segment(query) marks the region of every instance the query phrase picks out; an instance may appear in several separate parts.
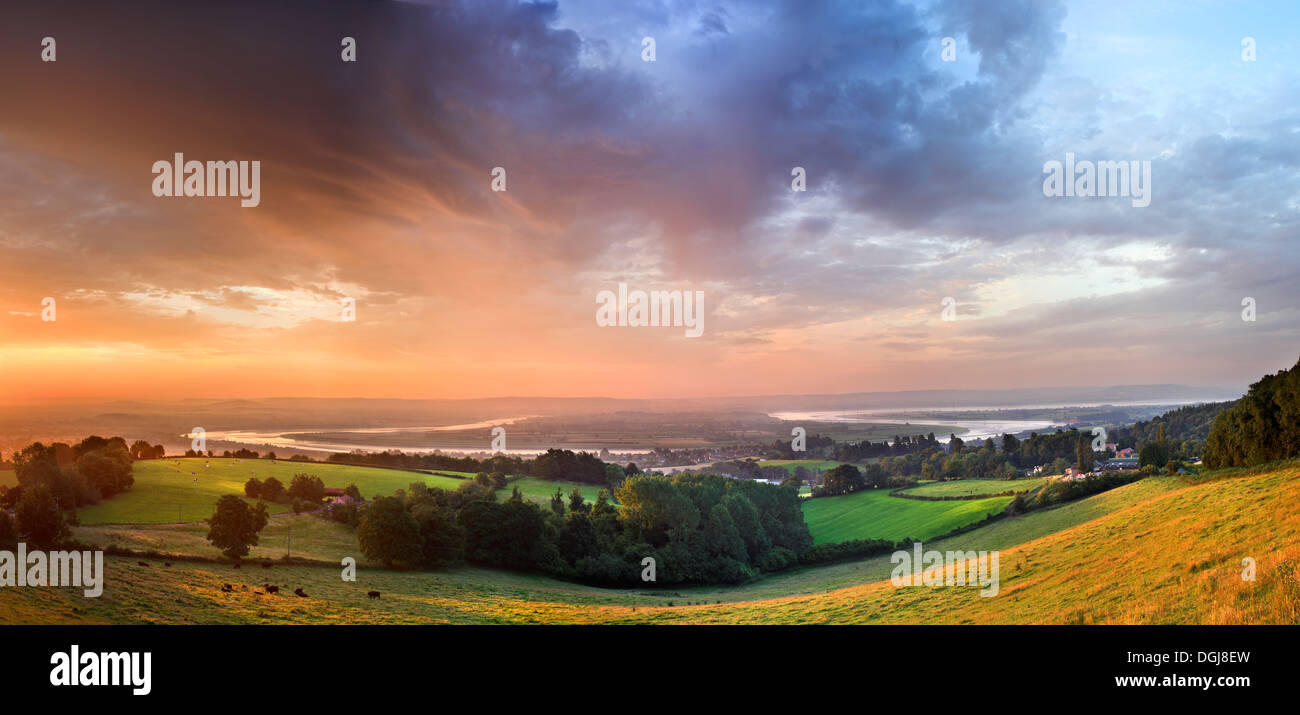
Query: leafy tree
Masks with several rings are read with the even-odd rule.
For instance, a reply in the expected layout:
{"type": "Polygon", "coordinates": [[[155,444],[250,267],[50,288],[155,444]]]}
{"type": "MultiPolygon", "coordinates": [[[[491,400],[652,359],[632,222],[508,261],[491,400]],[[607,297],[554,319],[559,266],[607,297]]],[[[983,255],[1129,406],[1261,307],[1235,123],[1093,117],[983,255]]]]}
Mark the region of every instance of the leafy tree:
{"type": "Polygon", "coordinates": [[[81,475],[106,498],[122,492],[131,487],[134,482],[132,471],[132,458],[126,449],[116,444],[110,444],[103,447],[82,453],[75,463],[76,472],[81,475]]]}
{"type": "Polygon", "coordinates": [[[561,487],[557,486],[555,493],[552,496],[550,502],[550,509],[556,514],[562,516],[565,514],[565,507],[564,498],[561,487]]]}
{"type": "Polygon", "coordinates": [[[456,521],[455,514],[450,509],[428,504],[418,504],[411,511],[421,537],[420,564],[427,568],[442,568],[463,562],[465,553],[465,532],[456,521]]]}
{"type": "Polygon", "coordinates": [[[255,477],[251,477],[244,485],[244,492],[247,497],[252,498],[259,498],[263,484],[261,480],[255,477]]]}
{"type": "Polygon", "coordinates": [[[847,494],[860,490],[866,485],[861,472],[856,466],[849,464],[841,464],[827,472],[823,477],[823,482],[820,493],[827,496],[847,494]]]}
{"type": "Polygon", "coordinates": [[[250,508],[246,502],[238,496],[227,494],[218,500],[216,511],[207,521],[209,529],[206,539],[229,557],[238,559],[248,554],[250,547],[258,544],[259,534],[268,522],[268,514],[264,504],[259,503],[256,508],[250,508]]]}
{"type": "Polygon", "coordinates": [[[10,516],[7,510],[0,509],[0,550],[13,550],[18,542],[18,533],[14,521],[10,516]]]}
{"type": "Polygon", "coordinates": [[[419,525],[400,499],[396,497],[377,497],[365,511],[357,527],[357,537],[361,551],[367,558],[391,566],[396,563],[414,564],[420,562],[422,543],[419,525]]]}
{"type": "Polygon", "coordinates": [[[259,496],[262,500],[274,503],[279,502],[284,496],[286,491],[283,483],[274,477],[269,477],[262,485],[259,491],[259,496]]]}
{"type": "Polygon", "coordinates": [[[324,497],[325,487],[321,478],[310,474],[300,473],[293,476],[287,495],[292,499],[302,500],[311,504],[319,504],[324,497]]]}
{"type": "Polygon", "coordinates": [[[63,513],[49,488],[42,485],[25,488],[21,498],[15,506],[16,526],[19,534],[25,543],[40,549],[47,549],[55,546],[68,537],[70,532],[63,513]]]}
{"type": "Polygon", "coordinates": [[[357,502],[363,501],[363,498],[358,486],[353,483],[347,486],[344,491],[345,495],[357,502]]]}

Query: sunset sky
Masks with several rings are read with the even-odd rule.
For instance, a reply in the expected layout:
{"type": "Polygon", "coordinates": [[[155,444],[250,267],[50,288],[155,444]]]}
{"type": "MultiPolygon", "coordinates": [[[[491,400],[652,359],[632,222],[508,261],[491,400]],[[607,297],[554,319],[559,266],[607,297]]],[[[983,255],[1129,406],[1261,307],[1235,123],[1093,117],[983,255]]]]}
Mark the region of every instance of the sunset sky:
{"type": "Polygon", "coordinates": [[[1181,3],[1178,11],[1122,2],[655,2],[461,3],[51,3],[42,10],[4,10],[0,44],[0,399],[312,396],[399,397],[584,396],[655,397],[1155,383],[1241,386],[1300,358],[1300,10],[1295,2],[1181,3]],[[261,161],[261,206],[241,209],[238,198],[155,198],[151,166],[179,151],[188,159],[261,161]],[[1043,162],[1078,158],[1152,162],[1152,204],[1137,209],[1125,198],[1046,198],[1043,162]],[[596,325],[597,292],[630,288],[704,291],[704,333],[596,325]],[[357,38],[357,62],[340,61],[342,37],[357,38]],[[791,167],[807,168],[807,192],[791,191],[791,167]],[[57,61],[41,62],[42,37],[57,39],[57,61]],[[491,170],[506,168],[508,190],[491,191],[491,170]],[[56,299],[57,321],[41,321],[43,297],[56,299]],[[642,37],[655,37],[656,61],[642,62],[642,37]],[[1242,321],[1242,298],[1255,298],[1258,320],[1242,321]],[[957,321],[941,320],[942,300],[956,298],[957,321]],[[356,299],[356,322],[339,320],[346,297],[356,299]],[[955,38],[955,62],[942,61],[943,37],[955,38]],[[1256,61],[1242,61],[1244,37],[1255,39],[1256,61]]]}

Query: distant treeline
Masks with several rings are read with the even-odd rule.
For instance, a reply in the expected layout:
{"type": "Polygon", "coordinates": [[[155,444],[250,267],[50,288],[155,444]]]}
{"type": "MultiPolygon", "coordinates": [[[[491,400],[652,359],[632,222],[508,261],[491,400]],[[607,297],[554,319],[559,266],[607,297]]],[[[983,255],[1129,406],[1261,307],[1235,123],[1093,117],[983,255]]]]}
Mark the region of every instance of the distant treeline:
{"type": "Polygon", "coordinates": [[[1248,466],[1292,457],[1300,456],[1300,361],[1296,366],[1265,377],[1251,385],[1247,393],[1233,406],[1220,412],[1214,420],[1207,439],[1204,454],[1204,463],[1211,468],[1248,466]]]}
{"type": "Polygon", "coordinates": [[[591,453],[549,448],[545,453],[527,459],[517,456],[497,455],[481,460],[470,457],[461,457],[439,454],[408,454],[400,451],[335,453],[326,458],[328,462],[405,468],[410,469],[455,471],[477,473],[532,476],[555,481],[571,481],[595,485],[617,486],[626,474],[640,472],[635,464],[629,464],[626,468],[604,462],[591,453]]]}

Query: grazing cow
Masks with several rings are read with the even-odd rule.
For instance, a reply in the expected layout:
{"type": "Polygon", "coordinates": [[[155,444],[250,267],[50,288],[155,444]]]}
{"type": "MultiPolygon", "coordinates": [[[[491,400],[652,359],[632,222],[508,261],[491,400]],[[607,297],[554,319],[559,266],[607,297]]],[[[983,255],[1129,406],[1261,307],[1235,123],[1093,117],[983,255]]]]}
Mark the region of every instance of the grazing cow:
{"type": "Polygon", "coordinates": [[[137,564],[140,566],[144,567],[148,567],[151,565],[147,563],[142,561],[138,561],[137,564]]]}
{"type": "Polygon", "coordinates": [[[265,588],[268,594],[277,594],[280,590],[278,586],[267,584],[265,588]]]}
{"type": "Polygon", "coordinates": [[[170,568],[172,565],[172,563],[170,562],[166,562],[165,561],[164,566],[170,568]]]}
{"type": "Polygon", "coordinates": [[[228,593],[233,592],[233,585],[227,583],[223,585],[221,590],[228,593]]]}
{"type": "Polygon", "coordinates": [[[308,594],[306,594],[304,590],[300,587],[294,590],[294,594],[299,597],[308,598],[308,594]]]}
{"type": "Polygon", "coordinates": [[[268,569],[272,568],[273,564],[272,563],[268,561],[269,562],[262,562],[261,564],[262,568],[267,569],[268,569]]]}
{"type": "Polygon", "coordinates": [[[373,590],[367,594],[370,599],[379,599],[381,596],[381,592],[373,590]]]}

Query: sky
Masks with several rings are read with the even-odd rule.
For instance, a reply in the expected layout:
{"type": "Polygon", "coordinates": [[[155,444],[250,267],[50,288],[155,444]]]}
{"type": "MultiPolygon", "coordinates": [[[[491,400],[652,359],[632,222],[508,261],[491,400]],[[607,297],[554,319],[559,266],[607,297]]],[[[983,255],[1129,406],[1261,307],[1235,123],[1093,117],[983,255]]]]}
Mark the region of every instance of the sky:
{"type": "Polygon", "coordinates": [[[265,396],[461,398],[507,396],[665,397],[1164,383],[1241,387],[1300,358],[1300,103],[1300,7],[1293,2],[1094,2],[1042,0],[900,2],[477,1],[462,3],[46,3],[6,10],[0,38],[0,401],[265,396]],[[155,197],[153,165],[179,152],[196,161],[260,161],[260,205],[246,209],[233,197],[155,197]],[[1150,206],[1138,207],[1127,197],[1045,196],[1045,161],[1150,161],[1150,206]],[[627,288],[702,293],[703,329],[598,325],[598,293],[627,288]],[[356,62],[342,60],[342,37],[355,39],[356,62]],[[55,61],[42,61],[43,37],[55,38],[55,61]],[[793,190],[793,167],[803,167],[806,191],[793,190]],[[505,169],[505,191],[493,191],[494,168],[505,169]],[[54,298],[54,320],[43,320],[43,299],[54,298]]]}

